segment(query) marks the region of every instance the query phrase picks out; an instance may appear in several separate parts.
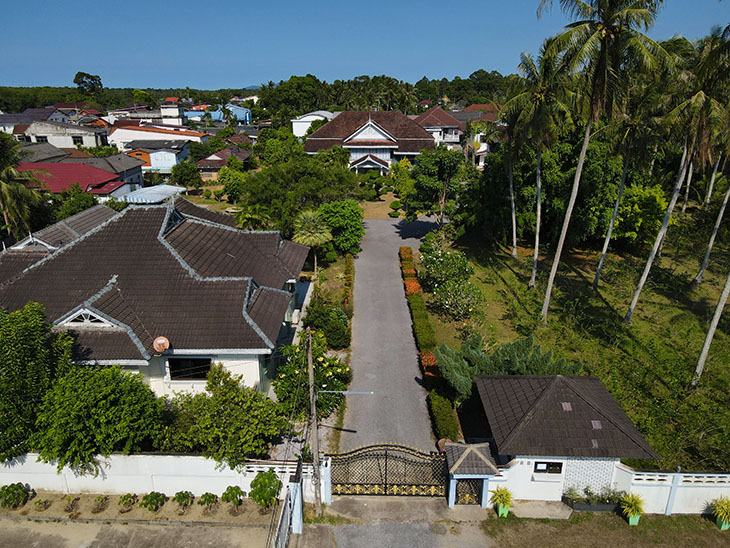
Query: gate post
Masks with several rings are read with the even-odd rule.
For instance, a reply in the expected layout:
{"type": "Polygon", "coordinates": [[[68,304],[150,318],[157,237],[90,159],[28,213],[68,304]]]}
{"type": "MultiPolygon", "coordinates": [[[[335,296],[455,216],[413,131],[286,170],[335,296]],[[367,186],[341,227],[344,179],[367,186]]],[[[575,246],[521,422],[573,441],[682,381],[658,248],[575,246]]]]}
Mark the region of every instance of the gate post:
{"type": "Polygon", "coordinates": [[[332,489],[331,466],[331,457],[325,457],[321,462],[321,475],[320,473],[321,481],[320,489],[323,489],[323,500],[325,504],[330,505],[332,502],[332,489]]]}
{"type": "Polygon", "coordinates": [[[289,492],[290,500],[288,502],[291,506],[291,521],[290,530],[292,534],[301,534],[303,527],[303,507],[302,486],[301,482],[289,483],[289,492]]]}
{"type": "Polygon", "coordinates": [[[457,480],[451,475],[449,475],[448,498],[448,507],[452,509],[455,505],[456,496],[457,480]]]}

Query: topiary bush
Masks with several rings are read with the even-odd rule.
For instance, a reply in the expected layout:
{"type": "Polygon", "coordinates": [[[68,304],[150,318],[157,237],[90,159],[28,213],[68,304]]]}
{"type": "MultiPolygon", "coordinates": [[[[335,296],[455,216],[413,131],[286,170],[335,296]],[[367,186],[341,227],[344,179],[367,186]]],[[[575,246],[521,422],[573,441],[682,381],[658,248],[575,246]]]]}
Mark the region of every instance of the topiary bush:
{"type": "Polygon", "coordinates": [[[391,210],[396,211],[400,209],[401,208],[401,204],[400,200],[395,200],[391,202],[389,208],[390,206],[391,210]]]}
{"type": "Polygon", "coordinates": [[[330,312],[329,317],[324,327],[324,335],[331,348],[336,350],[349,348],[351,340],[351,333],[348,316],[340,307],[334,307],[330,312]]]}
{"type": "Polygon", "coordinates": [[[392,218],[396,218],[400,217],[400,212],[398,211],[390,211],[389,213],[388,211],[388,216],[392,218]]]}
{"type": "Polygon", "coordinates": [[[428,396],[428,402],[435,436],[439,439],[446,438],[453,440],[458,440],[460,433],[459,424],[453,407],[451,401],[447,398],[439,394],[436,390],[432,390],[428,396]]]}

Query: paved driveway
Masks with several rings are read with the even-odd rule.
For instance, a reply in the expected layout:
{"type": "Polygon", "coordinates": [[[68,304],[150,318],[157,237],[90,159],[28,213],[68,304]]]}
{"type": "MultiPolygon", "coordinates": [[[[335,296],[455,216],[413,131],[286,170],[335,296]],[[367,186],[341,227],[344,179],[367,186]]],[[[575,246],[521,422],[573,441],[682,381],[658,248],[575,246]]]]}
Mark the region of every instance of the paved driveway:
{"type": "Polygon", "coordinates": [[[404,294],[398,262],[398,247],[407,245],[417,248],[420,238],[435,225],[427,221],[406,222],[393,220],[367,219],[365,223],[366,233],[362,242],[362,251],[355,263],[354,312],[351,362],[353,377],[350,390],[373,391],[374,395],[354,395],[347,398],[347,407],[340,445],[341,453],[368,444],[389,442],[407,445],[423,450],[435,449],[425,398],[428,393],[421,387],[416,347],[412,334],[410,317],[404,294]]]}

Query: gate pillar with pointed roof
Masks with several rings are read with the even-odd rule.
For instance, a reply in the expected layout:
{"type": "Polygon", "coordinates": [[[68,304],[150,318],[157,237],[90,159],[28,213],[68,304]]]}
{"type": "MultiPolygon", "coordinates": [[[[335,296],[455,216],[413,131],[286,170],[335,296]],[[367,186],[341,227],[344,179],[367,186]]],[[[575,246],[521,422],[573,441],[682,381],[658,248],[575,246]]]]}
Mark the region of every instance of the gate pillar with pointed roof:
{"type": "Polygon", "coordinates": [[[459,503],[477,503],[477,494],[467,492],[459,493],[459,479],[474,486],[477,481],[481,486],[478,501],[482,508],[486,508],[489,499],[488,492],[488,485],[490,480],[500,473],[492,456],[489,443],[469,444],[447,442],[445,446],[449,479],[448,504],[450,508],[459,503]]]}

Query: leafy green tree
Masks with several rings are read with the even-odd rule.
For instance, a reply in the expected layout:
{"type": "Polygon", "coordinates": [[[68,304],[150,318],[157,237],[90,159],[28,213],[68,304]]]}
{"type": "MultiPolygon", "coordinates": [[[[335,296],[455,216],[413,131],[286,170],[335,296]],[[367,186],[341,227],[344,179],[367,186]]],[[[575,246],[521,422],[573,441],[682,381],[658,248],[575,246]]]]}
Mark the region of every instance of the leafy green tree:
{"type": "Polygon", "coordinates": [[[283,127],[277,130],[271,129],[266,129],[261,131],[257,140],[254,150],[261,159],[264,165],[269,166],[285,163],[294,160],[300,160],[306,157],[304,150],[303,145],[288,127],[283,127]]]}
{"type": "Polygon", "coordinates": [[[265,472],[259,472],[252,482],[249,497],[262,507],[265,510],[272,506],[282,486],[282,482],[278,478],[273,469],[265,472]]]}
{"type": "Polygon", "coordinates": [[[30,302],[23,309],[12,312],[0,310],[0,462],[28,452],[31,448],[29,441],[34,429],[40,402],[57,377],[64,375],[71,367],[73,339],[66,333],[54,334],[45,317],[44,309],[39,303],[30,302]]]}
{"type": "Polygon", "coordinates": [[[39,454],[39,459],[45,462],[56,461],[59,472],[65,465],[86,473],[98,468],[97,455],[109,456],[113,452],[129,453],[150,448],[160,431],[163,402],[157,399],[140,374],[127,372],[118,366],[104,368],[83,366],[73,368],[55,383],[45,395],[38,414],[32,444],[39,454]]]}
{"type": "Polygon", "coordinates": [[[463,158],[460,152],[440,146],[432,150],[424,150],[419,156],[417,164],[413,168],[412,176],[415,181],[413,191],[403,196],[402,201],[407,205],[407,219],[415,219],[419,213],[429,215],[437,214],[437,221],[440,227],[444,225],[444,214],[446,210],[448,199],[455,193],[457,181],[453,180],[463,162],[463,158]]]}
{"type": "MultiPolygon", "coordinates": [[[[656,19],[659,3],[653,0],[562,0],[561,6],[567,15],[576,19],[553,42],[556,48],[563,51],[569,66],[574,68],[585,67],[585,93],[590,96],[589,114],[569,200],[549,277],[541,315],[546,322],[553,285],[578,192],[592,126],[603,112],[613,116],[617,90],[623,89],[628,67],[650,69],[657,67],[660,61],[669,57],[662,47],[638,30],[650,28],[656,19]]],[[[552,0],[540,0],[538,14],[547,5],[552,4],[552,0]]]]}
{"type": "Polygon", "coordinates": [[[171,181],[175,184],[183,186],[186,188],[200,189],[203,185],[203,181],[195,163],[187,161],[176,164],[171,171],[171,181]]]}
{"type": "Polygon", "coordinates": [[[21,159],[21,151],[20,146],[11,136],[0,132],[0,211],[2,211],[2,223],[0,230],[4,230],[9,235],[13,234],[17,236],[30,229],[31,220],[33,207],[39,205],[41,201],[41,195],[36,191],[28,188],[28,184],[37,186],[41,183],[35,178],[35,171],[18,171],[17,166],[21,159]]]}
{"type": "Polygon", "coordinates": [[[55,220],[59,221],[96,205],[98,200],[91,194],[84,192],[78,184],[72,184],[69,188],[62,192],[59,199],[53,202],[58,202],[53,209],[55,220]]]}
{"type": "Polygon", "coordinates": [[[347,168],[349,165],[350,154],[348,150],[339,146],[335,146],[328,149],[319,151],[314,155],[313,159],[321,164],[325,168],[333,167],[333,166],[341,168],[347,168]]]}
{"type": "Polygon", "coordinates": [[[551,351],[543,353],[541,347],[535,344],[532,336],[501,345],[491,352],[485,352],[482,335],[476,335],[463,342],[459,350],[443,345],[434,352],[443,376],[457,394],[457,401],[464,401],[472,394],[474,375],[579,375],[584,367],[580,362],[570,364],[563,358],[555,360],[551,351]]]}
{"type": "Polygon", "coordinates": [[[348,253],[355,254],[360,250],[360,243],[365,233],[363,222],[364,217],[363,210],[355,200],[349,199],[322,204],[318,209],[318,213],[324,220],[331,231],[333,244],[336,250],[343,255],[348,253]]]}
{"type": "Polygon", "coordinates": [[[188,418],[192,423],[183,438],[190,445],[201,448],[204,455],[228,466],[233,469],[244,465],[247,459],[266,457],[272,440],[277,437],[288,424],[281,406],[254,389],[243,386],[241,376],[233,375],[220,364],[212,365],[209,372],[206,387],[207,394],[200,394],[182,399],[185,405],[189,406],[188,418]]]}
{"type": "Polygon", "coordinates": [[[101,79],[98,75],[94,75],[79,71],[76,74],[72,82],[77,85],[78,90],[84,95],[91,97],[98,98],[103,91],[103,87],[101,79]]]}
{"type": "Polygon", "coordinates": [[[392,181],[392,185],[396,193],[401,197],[405,196],[412,192],[413,192],[415,183],[411,176],[412,165],[407,158],[404,158],[391,166],[389,173],[389,177],[392,181]]]}
{"type": "Polygon", "coordinates": [[[136,103],[144,104],[148,106],[153,107],[157,105],[156,99],[147,91],[138,89],[134,89],[133,94],[135,104],[136,103]]]}
{"type": "Polygon", "coordinates": [[[320,212],[312,210],[305,210],[298,215],[294,223],[294,233],[292,240],[296,243],[307,246],[312,248],[314,259],[314,271],[315,281],[317,278],[317,249],[332,239],[333,237],[325,218],[320,212]]]}
{"type": "Polygon", "coordinates": [[[117,149],[116,145],[107,146],[85,147],[82,146],[78,147],[80,150],[89,154],[94,157],[100,158],[107,157],[119,154],[119,150],[117,149]]]}
{"type": "Polygon", "coordinates": [[[220,169],[218,176],[218,182],[224,185],[224,191],[228,198],[229,203],[237,203],[244,193],[246,177],[242,172],[227,166],[225,166],[220,169]]]}

